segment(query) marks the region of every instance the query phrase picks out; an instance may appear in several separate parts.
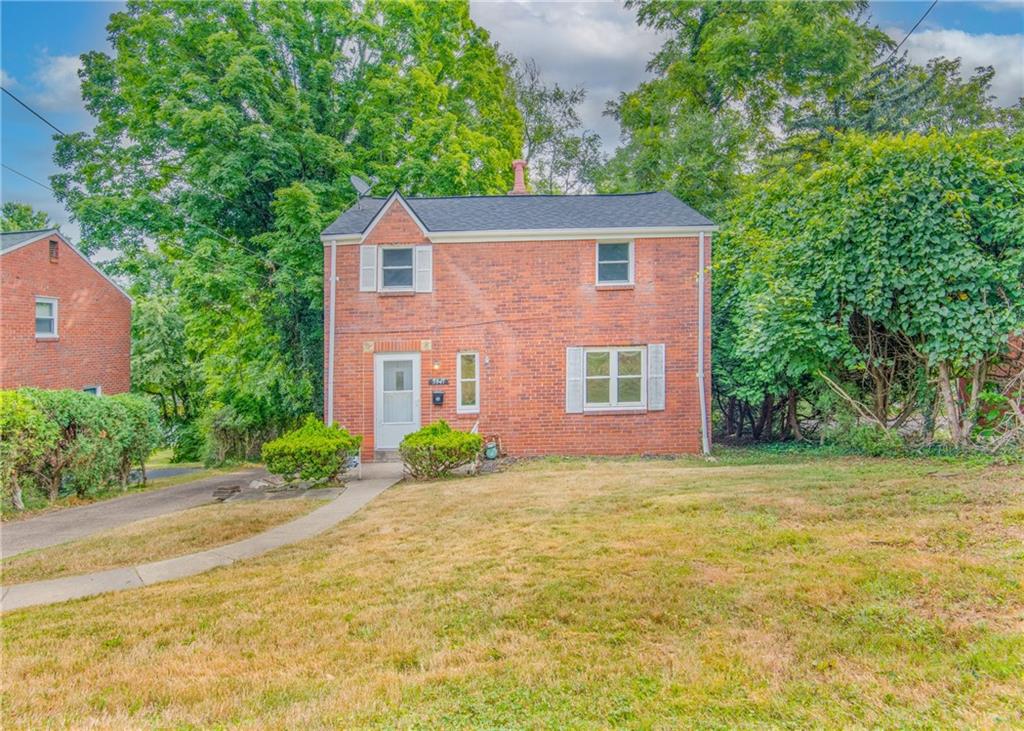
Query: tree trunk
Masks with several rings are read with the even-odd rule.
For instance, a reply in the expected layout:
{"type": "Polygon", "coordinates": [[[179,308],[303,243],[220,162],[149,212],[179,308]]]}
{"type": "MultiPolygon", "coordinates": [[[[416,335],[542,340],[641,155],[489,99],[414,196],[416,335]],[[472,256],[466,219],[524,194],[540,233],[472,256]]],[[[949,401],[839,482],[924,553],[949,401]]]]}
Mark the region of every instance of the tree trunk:
{"type": "Polygon", "coordinates": [[[25,510],[22,495],[22,490],[16,473],[11,475],[11,488],[12,502],[15,509],[19,511],[25,510]]]}
{"type": "Polygon", "coordinates": [[[954,385],[951,379],[949,362],[939,362],[938,371],[939,388],[943,398],[948,422],[952,439],[956,446],[963,446],[964,438],[962,427],[961,413],[958,395],[954,385]]]}
{"type": "Polygon", "coordinates": [[[803,435],[802,435],[797,417],[797,394],[796,389],[790,389],[788,397],[787,412],[788,427],[795,441],[804,441],[803,435]]]}

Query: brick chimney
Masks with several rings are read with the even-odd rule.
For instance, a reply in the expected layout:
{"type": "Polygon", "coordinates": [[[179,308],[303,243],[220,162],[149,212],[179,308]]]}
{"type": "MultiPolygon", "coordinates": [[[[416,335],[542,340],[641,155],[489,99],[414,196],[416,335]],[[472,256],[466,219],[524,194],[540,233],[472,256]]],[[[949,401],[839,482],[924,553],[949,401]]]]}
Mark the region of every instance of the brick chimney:
{"type": "Polygon", "coordinates": [[[525,183],[525,175],[526,161],[519,159],[512,162],[514,170],[514,184],[513,189],[507,194],[512,195],[524,195],[528,193],[525,183]]]}

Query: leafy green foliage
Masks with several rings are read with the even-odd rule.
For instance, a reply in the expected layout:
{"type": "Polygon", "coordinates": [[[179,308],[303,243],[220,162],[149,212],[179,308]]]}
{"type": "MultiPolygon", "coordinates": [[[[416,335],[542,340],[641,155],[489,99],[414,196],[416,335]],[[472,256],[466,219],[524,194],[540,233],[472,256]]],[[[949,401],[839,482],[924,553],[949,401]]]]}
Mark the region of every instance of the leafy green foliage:
{"type": "Polygon", "coordinates": [[[903,439],[897,431],[882,428],[877,425],[867,424],[847,424],[832,432],[831,441],[839,446],[867,456],[878,457],[897,457],[903,455],[906,451],[906,446],[903,439]]]}
{"type": "Polygon", "coordinates": [[[954,379],[964,376],[984,384],[984,369],[1006,352],[1008,336],[1024,329],[1024,137],[994,131],[950,136],[941,134],[867,137],[855,133],[839,137],[820,164],[803,164],[773,174],[735,205],[736,217],[717,243],[720,296],[730,340],[739,396],[822,375],[861,416],[888,427],[888,402],[866,407],[840,383],[865,374],[868,392],[898,386],[910,407],[918,388],[915,374],[938,372],[940,385],[959,442],[974,404],[958,408],[954,379]]]}
{"type": "Polygon", "coordinates": [[[232,410],[206,419],[251,430],[240,438],[246,450],[322,403],[322,250],[318,231],[357,199],[348,176],[376,179],[377,194],[400,188],[407,194],[505,193],[511,185],[511,161],[521,153],[522,127],[507,69],[487,35],[471,21],[467,2],[414,3],[372,0],[361,4],[135,0],[110,17],[111,54],[96,52],[83,56],[82,90],[87,108],[97,119],[94,132],[66,135],[58,144],[56,159],[66,172],[54,177],[54,188],[82,225],[84,250],[112,247],[119,256],[107,268],[134,278],[140,302],[169,288],[176,301],[141,313],[138,334],[153,325],[155,350],[137,353],[139,386],[172,401],[166,411],[193,409],[198,388],[205,402],[232,410]]]}
{"type": "Polygon", "coordinates": [[[308,415],[300,428],[262,445],[262,456],[267,468],[271,473],[284,476],[289,482],[299,479],[323,482],[335,480],[345,466],[346,461],[357,454],[363,437],[353,435],[336,425],[327,426],[313,415],[308,415]]]}
{"type": "Polygon", "coordinates": [[[122,487],[127,486],[131,470],[137,466],[142,468],[142,477],[145,482],[145,462],[153,451],[160,445],[161,436],[159,412],[151,400],[143,396],[135,394],[119,394],[108,397],[106,404],[120,413],[113,434],[119,450],[118,471],[122,487]]]}
{"type": "Polygon", "coordinates": [[[604,174],[601,189],[668,189],[710,216],[716,217],[736,190],[743,165],[773,146],[789,110],[807,99],[832,98],[856,84],[881,49],[891,42],[882,32],[859,21],[867,3],[852,0],[836,2],[630,0],[626,5],[637,10],[638,22],[668,34],[668,39],[648,66],[656,76],[609,105],[609,110],[621,123],[624,140],[604,174]]]}
{"type": "Polygon", "coordinates": [[[52,225],[48,215],[42,211],[37,211],[28,204],[11,201],[4,203],[0,209],[0,232],[34,230],[47,228],[52,225]]]}
{"type": "Polygon", "coordinates": [[[176,425],[170,432],[171,436],[172,452],[171,463],[177,463],[202,461],[206,454],[206,439],[199,423],[195,421],[176,425]]]}
{"type": "Polygon", "coordinates": [[[129,474],[134,466],[141,466],[159,442],[160,436],[157,408],[145,397],[128,394],[106,397],[69,390],[43,390],[26,388],[13,392],[0,392],[0,406],[5,428],[24,437],[24,444],[5,445],[11,456],[15,479],[21,484],[29,483],[44,490],[50,502],[58,497],[62,488],[71,488],[79,496],[86,496],[114,483],[126,486],[129,474]]]}
{"type": "Polygon", "coordinates": [[[179,299],[172,294],[157,294],[136,301],[132,309],[132,330],[131,373],[133,390],[152,395],[160,406],[160,414],[165,423],[172,424],[178,421],[189,421],[196,417],[196,404],[202,393],[201,357],[190,348],[185,329],[184,309],[179,299]]]}
{"type": "Polygon", "coordinates": [[[14,391],[0,391],[0,498],[10,501],[16,510],[24,510],[23,491],[27,482],[31,485],[32,475],[40,469],[43,458],[57,444],[57,428],[27,395],[14,391]]]}
{"type": "Polygon", "coordinates": [[[449,475],[455,468],[469,463],[476,459],[483,447],[483,440],[480,435],[453,430],[444,420],[439,420],[406,436],[399,445],[399,453],[410,476],[417,479],[434,479],[449,475]]]}

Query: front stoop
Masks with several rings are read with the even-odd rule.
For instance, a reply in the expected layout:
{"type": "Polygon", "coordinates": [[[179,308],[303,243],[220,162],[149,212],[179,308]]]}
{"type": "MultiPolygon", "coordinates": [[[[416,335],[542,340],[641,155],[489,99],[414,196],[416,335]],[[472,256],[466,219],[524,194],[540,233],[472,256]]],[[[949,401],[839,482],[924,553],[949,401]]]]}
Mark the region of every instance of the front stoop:
{"type": "Polygon", "coordinates": [[[374,450],[374,463],[385,462],[401,462],[401,458],[399,454],[398,450],[374,450]]]}

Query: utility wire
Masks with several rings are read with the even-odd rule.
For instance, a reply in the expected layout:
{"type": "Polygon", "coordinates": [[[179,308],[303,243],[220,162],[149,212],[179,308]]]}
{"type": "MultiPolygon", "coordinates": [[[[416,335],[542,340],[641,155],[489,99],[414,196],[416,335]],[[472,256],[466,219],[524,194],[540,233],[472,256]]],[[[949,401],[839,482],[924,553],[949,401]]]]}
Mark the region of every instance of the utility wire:
{"type": "Polygon", "coordinates": [[[54,192],[52,188],[45,184],[11,167],[5,163],[0,163],[4,169],[6,169],[15,174],[49,191],[54,192]]]}
{"type": "Polygon", "coordinates": [[[58,128],[41,114],[16,96],[5,87],[0,86],[0,89],[27,110],[62,136],[67,136],[64,132],[58,128]]]}
{"type": "Polygon", "coordinates": [[[916,30],[937,4],[938,0],[934,0],[931,4],[901,41],[896,46],[891,53],[889,58],[891,58],[916,30]]]}

